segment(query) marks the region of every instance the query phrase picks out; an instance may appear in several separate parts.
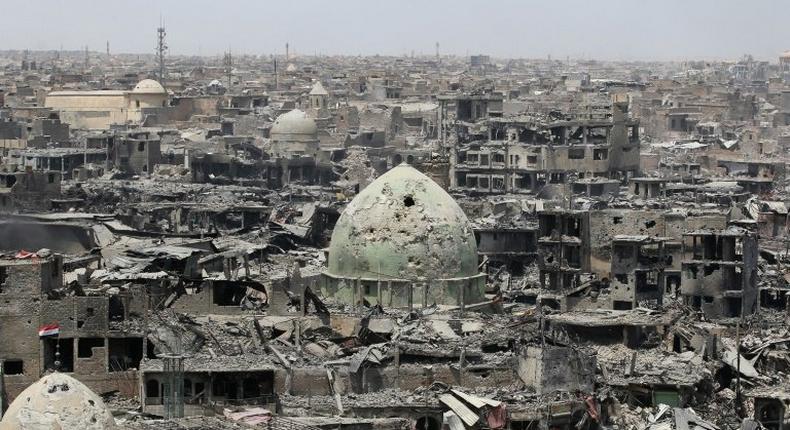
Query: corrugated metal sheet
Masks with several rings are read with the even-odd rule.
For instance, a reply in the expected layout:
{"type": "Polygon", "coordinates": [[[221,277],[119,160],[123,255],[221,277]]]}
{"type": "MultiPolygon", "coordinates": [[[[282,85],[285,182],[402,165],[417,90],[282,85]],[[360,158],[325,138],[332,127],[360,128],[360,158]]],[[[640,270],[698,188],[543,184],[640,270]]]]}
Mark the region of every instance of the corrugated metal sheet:
{"type": "Polygon", "coordinates": [[[473,406],[479,409],[485,406],[497,407],[502,403],[499,401],[487,398],[480,397],[470,394],[465,393],[458,390],[452,389],[452,393],[473,406]]]}
{"type": "Polygon", "coordinates": [[[439,396],[439,401],[447,406],[468,426],[473,426],[478,422],[479,416],[471,410],[455,397],[451,394],[443,394],[439,396]]]}

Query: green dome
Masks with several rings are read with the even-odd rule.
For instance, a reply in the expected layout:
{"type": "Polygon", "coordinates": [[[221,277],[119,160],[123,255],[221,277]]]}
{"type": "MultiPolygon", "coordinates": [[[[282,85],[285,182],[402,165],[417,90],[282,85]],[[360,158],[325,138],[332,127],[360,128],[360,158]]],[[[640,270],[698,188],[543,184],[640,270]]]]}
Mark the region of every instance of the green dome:
{"type": "Polygon", "coordinates": [[[472,227],[466,216],[453,198],[431,179],[407,164],[401,164],[375,180],[350,202],[338,220],[333,232],[329,249],[328,275],[341,278],[386,279],[432,281],[443,279],[463,278],[478,275],[477,247],[472,227]]]}

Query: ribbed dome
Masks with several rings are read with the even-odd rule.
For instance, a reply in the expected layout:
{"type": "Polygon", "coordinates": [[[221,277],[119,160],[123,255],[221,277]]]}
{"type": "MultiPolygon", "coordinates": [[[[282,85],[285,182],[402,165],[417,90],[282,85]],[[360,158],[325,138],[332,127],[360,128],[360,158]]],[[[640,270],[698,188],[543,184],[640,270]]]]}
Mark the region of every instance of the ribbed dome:
{"type": "Polygon", "coordinates": [[[62,430],[66,429],[87,430],[115,429],[114,419],[100,397],[83,384],[70,376],[60,373],[53,373],[43,377],[38,381],[26,388],[11,404],[0,422],[0,430],[34,429],[39,430],[62,430]]]}
{"type": "Polygon", "coordinates": [[[285,135],[302,135],[317,136],[317,126],[315,122],[312,118],[308,117],[306,113],[298,109],[295,109],[279,116],[275,121],[270,131],[270,136],[274,139],[282,138],[285,135]]]}
{"type": "Polygon", "coordinates": [[[309,94],[310,95],[326,96],[329,95],[328,93],[323,86],[320,81],[316,81],[309,94]]]}
{"type": "Polygon", "coordinates": [[[150,79],[144,79],[137,84],[132,91],[133,93],[138,94],[167,94],[165,88],[158,82],[154,80],[150,79]]]}
{"type": "Polygon", "coordinates": [[[373,279],[394,279],[431,281],[474,276],[478,274],[477,261],[477,248],[472,227],[464,213],[454,199],[432,180],[407,164],[401,164],[375,180],[350,202],[340,217],[334,229],[329,250],[328,274],[335,277],[373,279]]]}

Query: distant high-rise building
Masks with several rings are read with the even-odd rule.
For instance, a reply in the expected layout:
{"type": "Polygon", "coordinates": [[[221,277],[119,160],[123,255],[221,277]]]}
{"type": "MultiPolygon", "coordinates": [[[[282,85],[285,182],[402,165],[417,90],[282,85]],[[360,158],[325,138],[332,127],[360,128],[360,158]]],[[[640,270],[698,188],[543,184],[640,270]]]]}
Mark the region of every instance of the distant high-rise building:
{"type": "Polygon", "coordinates": [[[484,68],[490,64],[490,56],[486,55],[471,55],[470,58],[470,66],[474,68],[484,68]]]}

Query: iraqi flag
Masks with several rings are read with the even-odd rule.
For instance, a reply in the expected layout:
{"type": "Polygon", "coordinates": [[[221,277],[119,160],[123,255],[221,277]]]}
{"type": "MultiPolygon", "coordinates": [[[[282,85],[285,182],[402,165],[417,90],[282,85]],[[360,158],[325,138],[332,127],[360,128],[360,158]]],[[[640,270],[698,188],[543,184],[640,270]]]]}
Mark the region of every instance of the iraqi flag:
{"type": "Polygon", "coordinates": [[[45,325],[40,327],[38,332],[40,337],[43,337],[57,335],[59,334],[59,325],[57,324],[52,324],[48,325],[45,325]]]}

